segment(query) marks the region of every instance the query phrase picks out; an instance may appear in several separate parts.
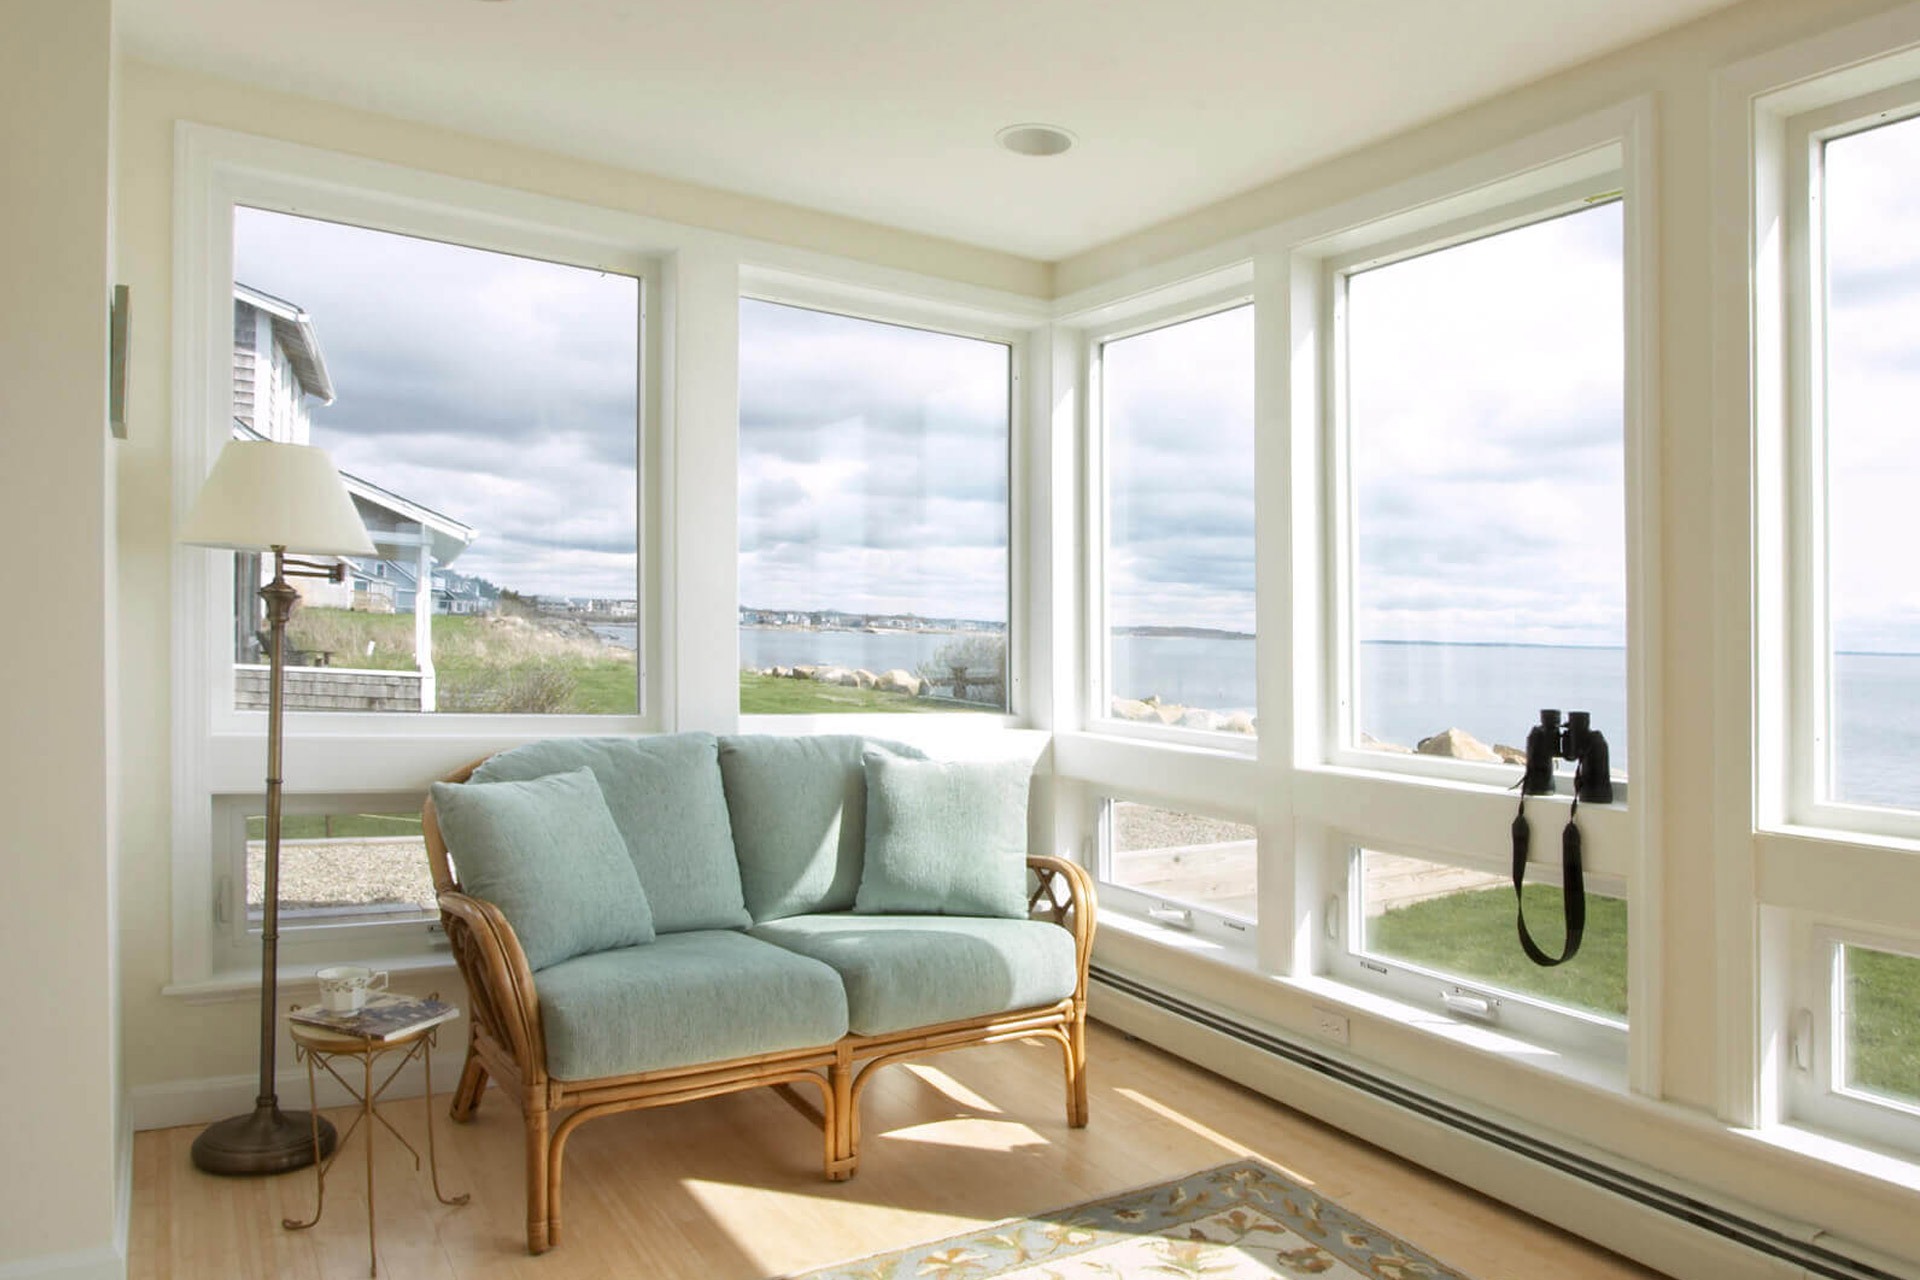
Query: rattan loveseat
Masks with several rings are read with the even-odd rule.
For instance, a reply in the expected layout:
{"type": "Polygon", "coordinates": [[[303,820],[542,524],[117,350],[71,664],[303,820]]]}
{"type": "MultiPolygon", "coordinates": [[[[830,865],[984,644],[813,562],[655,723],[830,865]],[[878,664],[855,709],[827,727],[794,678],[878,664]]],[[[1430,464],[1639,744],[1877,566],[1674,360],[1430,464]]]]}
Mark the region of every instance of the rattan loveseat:
{"type": "Polygon", "coordinates": [[[799,738],[680,734],[638,739],[558,739],[505,752],[454,771],[423,813],[426,841],[444,927],[469,991],[470,1043],[451,1109],[455,1121],[471,1119],[491,1078],[524,1116],[528,1248],[538,1254],[560,1241],[563,1152],[573,1130],[597,1117],[770,1085],[821,1129],[823,1173],[835,1182],[853,1177],[860,1157],[860,1094],[880,1066],[971,1045],[1026,1039],[1051,1040],[1063,1055],[1068,1126],[1088,1123],[1085,1022],[1088,966],[1095,923],[1094,886],[1083,868],[1059,858],[1031,855],[1008,918],[854,912],[874,744],[852,736],[799,738]],[[449,847],[453,800],[469,801],[477,784],[549,779],[591,768],[638,868],[657,930],[653,942],[539,965],[531,960],[501,906],[465,890],[456,874],[463,850],[449,847]],[[722,829],[741,879],[732,887],[715,856],[722,829]],[[711,860],[690,872],[695,845],[711,860]]]}

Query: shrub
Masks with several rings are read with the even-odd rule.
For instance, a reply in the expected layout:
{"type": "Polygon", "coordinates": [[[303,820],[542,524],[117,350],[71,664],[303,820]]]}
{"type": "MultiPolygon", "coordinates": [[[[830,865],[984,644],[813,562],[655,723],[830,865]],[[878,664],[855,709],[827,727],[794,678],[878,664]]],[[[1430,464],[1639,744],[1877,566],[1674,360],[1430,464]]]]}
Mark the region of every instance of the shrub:
{"type": "Polygon", "coordinates": [[[954,672],[957,668],[968,677],[967,693],[963,701],[1005,703],[1006,639],[1003,634],[972,634],[957,637],[941,645],[931,659],[921,665],[917,674],[931,685],[950,689],[954,682],[954,672]],[[988,690],[997,690],[997,696],[992,696],[988,690]]]}

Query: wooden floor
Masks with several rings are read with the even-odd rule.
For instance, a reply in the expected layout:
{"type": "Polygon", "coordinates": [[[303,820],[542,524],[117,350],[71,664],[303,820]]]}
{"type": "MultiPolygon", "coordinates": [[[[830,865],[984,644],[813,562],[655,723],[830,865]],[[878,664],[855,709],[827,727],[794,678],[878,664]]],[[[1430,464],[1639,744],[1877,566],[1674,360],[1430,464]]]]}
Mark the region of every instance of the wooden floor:
{"type": "MultiPolygon", "coordinates": [[[[596,1120],[577,1132],[566,1153],[564,1244],[538,1259],[524,1253],[521,1131],[516,1109],[494,1092],[469,1126],[436,1118],[444,1190],[473,1193],[467,1207],[444,1208],[384,1130],[375,1159],[381,1277],[543,1277],[547,1280],[760,1280],[944,1237],[997,1219],[1058,1208],[1251,1154],[1480,1280],[1652,1277],[1652,1273],[1106,1028],[1093,1029],[1091,1128],[1066,1129],[1057,1050],[1042,1044],[980,1047],[885,1071],[865,1096],[862,1170],[847,1184],[821,1179],[818,1133],[770,1090],[596,1120]]],[[[188,1160],[193,1128],[137,1135],[129,1277],[353,1277],[367,1274],[363,1134],[356,1134],[331,1179],[325,1216],[313,1231],[286,1232],[280,1220],[312,1212],[312,1170],[267,1179],[233,1180],[198,1174],[188,1160]]],[[[395,1123],[419,1145],[423,1106],[415,1099],[394,1104],[395,1123]]],[[[454,1055],[442,1050],[439,1076],[454,1076],[454,1055]]]]}

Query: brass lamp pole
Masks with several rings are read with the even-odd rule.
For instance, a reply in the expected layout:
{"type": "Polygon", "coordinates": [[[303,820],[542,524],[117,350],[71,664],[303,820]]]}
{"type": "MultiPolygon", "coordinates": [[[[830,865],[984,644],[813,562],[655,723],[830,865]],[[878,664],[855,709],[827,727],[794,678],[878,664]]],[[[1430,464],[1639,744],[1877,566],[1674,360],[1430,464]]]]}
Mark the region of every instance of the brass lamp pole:
{"type": "Polygon", "coordinates": [[[282,812],[285,631],[298,595],[289,576],[344,582],[345,565],[288,558],[289,547],[320,554],[371,556],[375,552],[342,481],[323,451],[308,446],[239,440],[228,444],[178,535],[182,542],[241,550],[270,549],[274,557],[274,577],[260,592],[269,619],[269,688],[258,1090],[253,1111],[211,1124],[192,1143],[193,1163],[206,1172],[229,1175],[271,1174],[300,1168],[330,1154],[338,1139],[330,1122],[309,1115],[279,1109],[276,1086],[278,897],[282,812]]]}

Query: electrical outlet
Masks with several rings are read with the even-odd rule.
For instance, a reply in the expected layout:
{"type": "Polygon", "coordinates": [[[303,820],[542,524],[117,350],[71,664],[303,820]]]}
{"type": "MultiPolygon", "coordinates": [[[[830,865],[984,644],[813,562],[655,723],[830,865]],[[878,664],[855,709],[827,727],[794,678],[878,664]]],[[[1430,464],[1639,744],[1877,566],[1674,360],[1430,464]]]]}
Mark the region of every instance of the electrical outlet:
{"type": "Polygon", "coordinates": [[[1343,1046],[1349,1045],[1349,1019],[1343,1014],[1315,1007],[1313,1011],[1315,1035],[1343,1046]]]}

